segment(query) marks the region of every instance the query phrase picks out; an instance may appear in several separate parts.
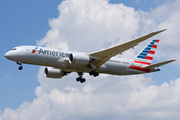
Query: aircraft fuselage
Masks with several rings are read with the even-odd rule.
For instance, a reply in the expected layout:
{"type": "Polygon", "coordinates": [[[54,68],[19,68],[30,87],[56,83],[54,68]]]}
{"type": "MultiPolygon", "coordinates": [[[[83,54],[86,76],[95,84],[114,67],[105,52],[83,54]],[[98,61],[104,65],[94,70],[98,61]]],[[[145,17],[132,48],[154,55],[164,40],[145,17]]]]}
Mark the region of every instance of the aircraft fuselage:
{"type": "MultiPolygon", "coordinates": [[[[52,67],[56,68],[61,69],[67,72],[86,72],[88,73],[93,70],[92,69],[91,66],[85,65],[87,66],[77,65],[69,63],[69,55],[72,53],[81,53],[79,52],[67,51],[59,49],[55,49],[43,47],[31,46],[18,46],[20,47],[15,47],[16,50],[12,50],[8,51],[5,55],[5,57],[13,61],[19,61],[23,63],[35,65],[46,66],[52,67]]],[[[96,72],[109,74],[116,75],[122,75],[139,74],[153,72],[157,70],[155,69],[153,69],[146,71],[142,69],[137,70],[137,68],[133,69],[132,66],[134,66],[134,64],[133,60],[124,59],[120,58],[114,58],[116,57],[112,58],[96,70],[98,71],[96,72]]]]}
{"type": "Polygon", "coordinates": [[[34,65],[47,66],[44,71],[46,76],[46,77],[53,78],[60,78],[72,72],[77,72],[79,76],[76,80],[81,82],[82,83],[86,81],[82,76],[84,72],[89,73],[89,75],[96,77],[101,73],[107,74],[118,75],[129,75],[149,73],[152,72],[159,71],[158,67],[174,61],[176,60],[171,60],[151,65],[159,40],[157,39],[152,40],[135,58],[131,59],[125,59],[114,57],[117,55],[129,49],[133,48],[141,42],[153,36],[166,30],[166,29],[160,31],[154,32],[151,33],[131,41],[127,42],[123,44],[119,45],[103,50],[88,54],[88,53],[77,52],[43,47],[31,46],[22,46],[16,47],[7,52],[5,55],[6,58],[16,62],[20,65],[19,70],[23,70],[22,63],[30,64],[34,65]]]}

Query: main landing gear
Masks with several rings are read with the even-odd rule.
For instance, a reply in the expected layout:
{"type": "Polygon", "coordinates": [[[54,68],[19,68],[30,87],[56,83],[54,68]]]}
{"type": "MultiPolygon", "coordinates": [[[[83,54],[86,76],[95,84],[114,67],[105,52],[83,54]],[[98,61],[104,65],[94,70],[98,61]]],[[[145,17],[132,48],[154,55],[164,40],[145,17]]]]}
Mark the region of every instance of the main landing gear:
{"type": "Polygon", "coordinates": [[[20,65],[19,70],[22,70],[23,69],[22,64],[22,62],[18,61],[17,60],[17,64],[20,65]]]}
{"type": "Polygon", "coordinates": [[[96,77],[100,74],[98,72],[92,71],[88,73],[90,74],[88,75],[92,76],[92,74],[95,78],[96,77]]]}
{"type": "Polygon", "coordinates": [[[86,79],[82,77],[83,73],[82,72],[78,72],[78,75],[81,76],[76,79],[77,82],[81,81],[79,82],[83,83],[87,80],[86,79]]]}
{"type": "Polygon", "coordinates": [[[85,78],[79,77],[75,80],[78,82],[81,81],[79,82],[83,83],[87,80],[85,78]]]}
{"type": "MultiPolygon", "coordinates": [[[[81,72],[77,72],[79,76],[76,80],[78,82],[84,83],[86,80],[86,79],[82,77],[83,73],[81,72]]],[[[98,72],[92,71],[88,73],[90,74],[89,75],[93,76],[92,75],[95,77],[96,77],[100,74],[98,72]]]]}

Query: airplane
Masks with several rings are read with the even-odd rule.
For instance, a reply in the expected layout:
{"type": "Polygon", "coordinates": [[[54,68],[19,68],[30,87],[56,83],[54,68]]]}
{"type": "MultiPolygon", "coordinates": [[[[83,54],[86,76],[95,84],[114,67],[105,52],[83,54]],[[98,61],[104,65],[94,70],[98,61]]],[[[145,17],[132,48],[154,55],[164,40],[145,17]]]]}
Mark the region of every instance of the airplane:
{"type": "Polygon", "coordinates": [[[122,53],[127,50],[133,48],[141,42],[153,36],[166,30],[166,29],[160,31],[154,32],[123,44],[103,50],[97,52],[89,53],[76,52],[72,51],[68,51],[60,49],[55,49],[43,47],[33,46],[21,46],[15,47],[6,53],[5,56],[8,59],[16,62],[19,66],[19,70],[23,70],[22,63],[35,65],[46,66],[45,71],[44,69],[45,75],[46,77],[51,78],[61,78],[66,75],[70,74],[72,72],[77,72],[79,76],[76,80],[78,82],[84,83],[87,79],[83,78],[83,73],[89,73],[89,75],[96,77],[100,74],[99,73],[115,75],[129,75],[149,73],[159,71],[161,70],[158,67],[174,61],[176,60],[170,60],[163,62],[151,65],[155,51],[159,42],[159,40],[157,39],[153,40],[136,56],[132,59],[126,59],[114,57],[115,56],[122,53]]]}

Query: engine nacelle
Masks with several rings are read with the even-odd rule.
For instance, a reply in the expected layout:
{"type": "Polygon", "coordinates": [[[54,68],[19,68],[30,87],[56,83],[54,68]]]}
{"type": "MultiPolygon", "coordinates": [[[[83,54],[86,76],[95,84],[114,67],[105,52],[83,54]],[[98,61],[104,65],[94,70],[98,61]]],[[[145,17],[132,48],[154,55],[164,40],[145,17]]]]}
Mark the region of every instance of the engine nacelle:
{"type": "Polygon", "coordinates": [[[69,56],[69,61],[71,64],[80,65],[88,65],[90,63],[90,59],[89,55],[79,53],[75,54],[71,53],[69,56]]]}
{"type": "Polygon", "coordinates": [[[45,76],[49,78],[62,78],[64,75],[64,71],[60,69],[50,68],[51,67],[46,67],[44,71],[45,72],[45,76]]]}

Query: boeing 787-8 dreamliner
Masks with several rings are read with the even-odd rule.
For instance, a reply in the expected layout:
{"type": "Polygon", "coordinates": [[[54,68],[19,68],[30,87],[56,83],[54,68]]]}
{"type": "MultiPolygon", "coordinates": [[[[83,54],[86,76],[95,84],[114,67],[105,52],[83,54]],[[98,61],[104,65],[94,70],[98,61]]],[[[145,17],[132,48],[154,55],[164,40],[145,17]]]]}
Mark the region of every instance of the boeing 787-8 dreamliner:
{"type": "Polygon", "coordinates": [[[110,48],[96,52],[92,53],[85,53],[55,49],[43,47],[33,46],[19,46],[12,49],[5,54],[5,57],[10,60],[17,62],[20,65],[19,70],[23,70],[22,63],[44,66],[48,66],[44,70],[46,77],[53,78],[61,78],[66,75],[67,75],[72,72],[77,72],[79,76],[76,80],[81,82],[82,83],[86,81],[83,77],[84,72],[95,77],[97,77],[100,73],[116,75],[128,75],[141,74],[159,71],[161,70],[158,67],[171,62],[175,61],[176,60],[171,60],[151,65],[155,51],[159,42],[160,41],[156,39],[151,41],[137,56],[132,59],[125,59],[113,57],[119,54],[121,54],[125,51],[131,48],[133,48],[141,42],[157,34],[166,30],[167,29],[155,32],[154,32],[139,38],[123,44],[110,48]]]}

